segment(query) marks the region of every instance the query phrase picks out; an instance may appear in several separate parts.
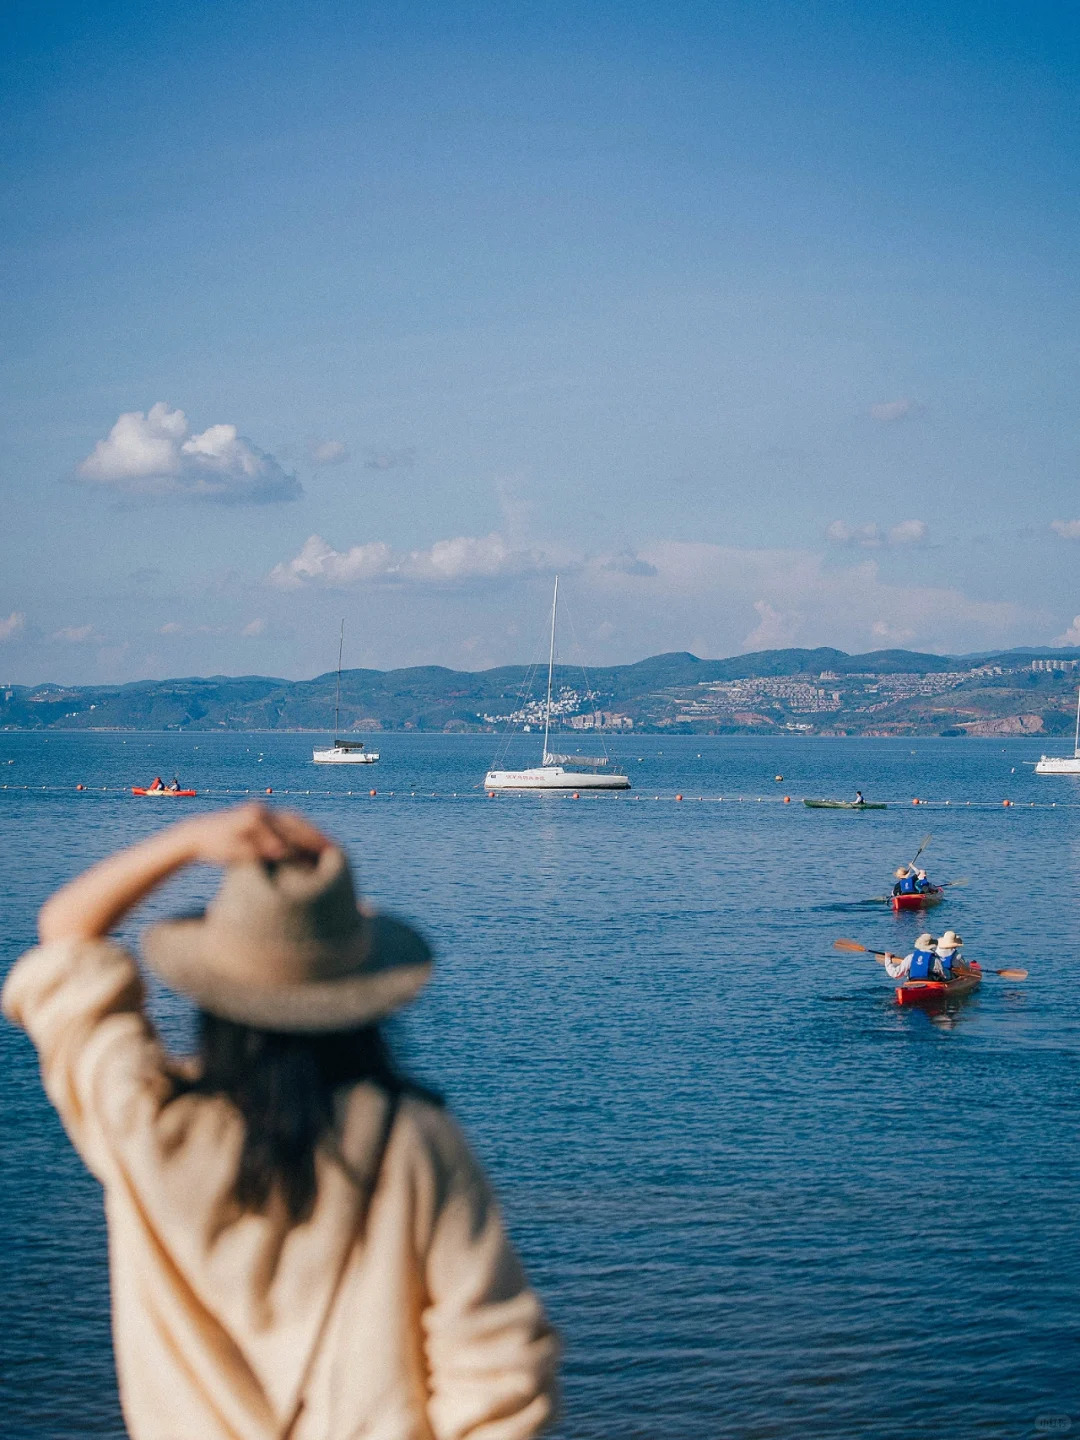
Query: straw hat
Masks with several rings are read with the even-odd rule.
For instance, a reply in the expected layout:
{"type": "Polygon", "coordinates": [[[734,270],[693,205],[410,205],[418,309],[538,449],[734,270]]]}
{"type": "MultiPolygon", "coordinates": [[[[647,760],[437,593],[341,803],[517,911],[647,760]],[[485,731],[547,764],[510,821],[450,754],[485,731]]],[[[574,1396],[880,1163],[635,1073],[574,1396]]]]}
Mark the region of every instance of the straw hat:
{"type": "Polygon", "coordinates": [[[906,878],[909,872],[907,867],[899,867],[894,873],[896,879],[902,879],[906,878]]]}
{"type": "Polygon", "coordinates": [[[938,949],[953,949],[958,948],[963,945],[962,938],[950,929],[943,933],[938,942],[938,949]]]}
{"type": "Polygon", "coordinates": [[[169,920],[152,926],[143,936],[143,949],[148,964],[168,986],[186,995],[210,1013],[264,1029],[295,1032],[344,1030],[377,1020],[412,1000],[429,978],[433,957],[423,938],[407,924],[357,904],[348,862],[343,850],[331,845],[320,853],[315,863],[245,863],[229,868],[215,898],[202,916],[169,920]]]}
{"type": "Polygon", "coordinates": [[[927,931],[920,935],[915,943],[915,948],[921,950],[927,950],[936,944],[934,937],[927,931]]]}

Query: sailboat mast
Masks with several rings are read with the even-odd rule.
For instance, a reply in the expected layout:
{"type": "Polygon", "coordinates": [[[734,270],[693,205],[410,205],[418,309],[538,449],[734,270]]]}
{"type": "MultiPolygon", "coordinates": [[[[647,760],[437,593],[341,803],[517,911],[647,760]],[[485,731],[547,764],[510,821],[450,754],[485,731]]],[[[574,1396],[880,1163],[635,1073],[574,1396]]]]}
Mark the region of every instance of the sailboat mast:
{"type": "Polygon", "coordinates": [[[339,639],[339,657],[338,661],[335,704],[335,713],[334,736],[336,741],[339,728],[340,693],[342,657],[343,649],[343,635],[344,621],[342,617],[339,639]]]}
{"type": "Polygon", "coordinates": [[[1076,725],[1076,731],[1074,743],[1074,756],[1080,759],[1080,690],[1078,690],[1077,720],[1076,725]]]}
{"type": "Polygon", "coordinates": [[[547,764],[549,752],[548,748],[553,677],[553,667],[556,621],[558,586],[558,575],[555,579],[552,610],[546,704],[545,709],[545,726],[544,730],[543,763],[547,764]]]}

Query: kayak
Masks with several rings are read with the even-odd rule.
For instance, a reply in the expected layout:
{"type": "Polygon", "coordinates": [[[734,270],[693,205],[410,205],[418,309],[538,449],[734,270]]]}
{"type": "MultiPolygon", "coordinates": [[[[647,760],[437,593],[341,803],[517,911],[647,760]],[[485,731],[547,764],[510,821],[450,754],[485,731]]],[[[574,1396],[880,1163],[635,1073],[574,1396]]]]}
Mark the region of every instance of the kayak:
{"type": "Polygon", "coordinates": [[[932,887],[929,891],[900,894],[891,896],[891,907],[896,912],[921,910],[935,906],[944,899],[944,892],[942,887],[932,887]]]}
{"type": "Polygon", "coordinates": [[[856,802],[822,799],[804,799],[803,804],[808,808],[832,809],[861,811],[866,810],[883,810],[887,808],[887,804],[883,802],[856,802]]]}
{"type": "Polygon", "coordinates": [[[964,997],[972,993],[981,983],[982,973],[978,962],[969,962],[969,968],[948,981],[932,980],[909,980],[895,988],[897,1003],[901,1005],[941,1005],[952,999],[964,997]]]}
{"type": "Polygon", "coordinates": [[[171,798],[188,797],[194,797],[198,792],[194,789],[166,790],[168,789],[153,790],[143,787],[132,787],[132,795],[137,796],[142,796],[154,798],[165,797],[171,798]]]}

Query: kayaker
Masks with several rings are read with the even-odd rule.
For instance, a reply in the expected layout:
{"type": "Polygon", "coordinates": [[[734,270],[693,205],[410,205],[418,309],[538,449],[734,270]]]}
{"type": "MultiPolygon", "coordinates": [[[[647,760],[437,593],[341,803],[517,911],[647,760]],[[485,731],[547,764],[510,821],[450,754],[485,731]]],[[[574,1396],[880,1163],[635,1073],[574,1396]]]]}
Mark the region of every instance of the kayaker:
{"type": "Polygon", "coordinates": [[[925,870],[919,870],[915,878],[914,885],[914,889],[916,893],[926,893],[934,888],[932,884],[929,880],[925,870]]]}
{"type": "Polygon", "coordinates": [[[862,791],[857,789],[854,803],[857,805],[863,805],[866,803],[862,791]]]}
{"type": "Polygon", "coordinates": [[[885,951],[884,960],[886,972],[893,979],[929,979],[934,978],[935,963],[937,959],[935,948],[936,942],[933,936],[927,932],[919,936],[911,953],[904,957],[900,957],[885,951]]]}
{"type": "Polygon", "coordinates": [[[938,940],[936,948],[936,961],[944,979],[948,980],[952,978],[954,964],[960,972],[967,969],[959,952],[963,942],[961,937],[949,928],[938,940]]]}
{"type": "Polygon", "coordinates": [[[893,895],[910,894],[915,893],[915,877],[909,866],[897,868],[894,873],[895,881],[892,891],[893,895]]]}
{"type": "Polygon", "coordinates": [[[163,779],[159,776],[155,776],[147,788],[148,792],[158,792],[162,791],[166,788],[163,779]]]}
{"type": "Polygon", "coordinates": [[[168,785],[164,787],[169,793],[178,793],[181,787],[178,777],[175,773],[172,780],[168,785]]]}

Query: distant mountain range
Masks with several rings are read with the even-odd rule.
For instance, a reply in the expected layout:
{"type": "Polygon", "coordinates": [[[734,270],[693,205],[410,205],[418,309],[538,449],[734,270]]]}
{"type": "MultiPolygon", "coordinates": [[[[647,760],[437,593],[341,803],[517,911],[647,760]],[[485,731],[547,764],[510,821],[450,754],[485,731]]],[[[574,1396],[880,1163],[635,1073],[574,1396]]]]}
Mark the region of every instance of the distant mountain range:
{"type": "MultiPolygon", "coordinates": [[[[592,669],[556,666],[555,685],[561,722],[579,730],[596,723],[612,728],[747,732],[773,727],[830,733],[899,733],[968,729],[968,733],[1055,733],[1065,728],[1072,673],[1032,671],[1032,660],[1076,661],[1080,649],[1012,650],[958,658],[892,649],[853,655],[831,648],[772,650],[707,661],[685,652],[657,655],[632,664],[592,669]],[[1015,730],[981,731],[972,726],[1028,716],[1015,730]]],[[[337,673],[329,672],[304,682],[267,677],[194,677],[108,686],[13,685],[0,689],[0,728],[8,730],[73,729],[110,730],[328,730],[333,724],[337,673]]],[[[535,719],[547,671],[536,666],[505,666],[475,673],[432,666],[383,671],[350,669],[341,675],[341,730],[483,730],[535,719]]]]}

